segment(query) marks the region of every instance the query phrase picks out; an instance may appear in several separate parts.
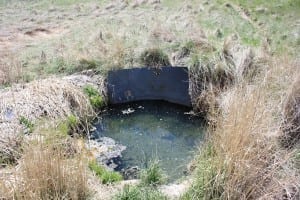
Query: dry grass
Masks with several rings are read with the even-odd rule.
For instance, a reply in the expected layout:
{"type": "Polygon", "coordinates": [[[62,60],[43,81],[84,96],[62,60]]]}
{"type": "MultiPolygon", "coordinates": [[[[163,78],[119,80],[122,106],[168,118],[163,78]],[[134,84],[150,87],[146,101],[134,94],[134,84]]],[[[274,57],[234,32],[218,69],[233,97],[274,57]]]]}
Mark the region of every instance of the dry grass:
{"type": "Polygon", "coordinates": [[[284,118],[283,131],[284,133],[281,138],[282,140],[282,144],[286,147],[292,147],[300,141],[300,73],[297,79],[291,87],[284,106],[284,113],[283,111],[284,118]]]}
{"type": "Polygon", "coordinates": [[[192,57],[191,64],[189,72],[190,74],[190,92],[194,109],[200,113],[205,115],[210,109],[214,109],[218,107],[217,103],[216,98],[221,92],[226,90],[233,85],[236,78],[234,71],[235,67],[227,63],[226,62],[222,54],[214,57],[208,61],[202,61],[198,56],[192,57]]]}
{"type": "Polygon", "coordinates": [[[70,149],[67,144],[69,140],[63,140],[51,136],[53,137],[43,137],[33,141],[31,143],[25,150],[13,180],[1,180],[0,188],[1,192],[6,190],[6,198],[9,199],[81,199],[87,199],[89,195],[89,191],[87,183],[87,167],[86,165],[87,161],[80,154],[72,153],[70,155],[70,149]]]}
{"type": "Polygon", "coordinates": [[[6,89],[1,91],[0,104],[0,160],[2,164],[11,164],[16,162],[20,155],[22,148],[19,134],[23,132],[26,133],[33,132],[26,127],[26,124],[20,124],[20,119],[25,119],[31,125],[30,129],[34,129],[36,124],[42,119],[52,120],[65,119],[70,116],[74,116],[76,119],[76,129],[77,133],[89,134],[89,124],[90,120],[95,114],[88,97],[84,93],[82,88],[87,84],[96,85],[92,81],[85,76],[78,75],[66,78],[67,79],[51,78],[22,85],[15,85],[11,88],[6,89]]]}
{"type": "Polygon", "coordinates": [[[22,73],[22,66],[21,62],[17,60],[13,55],[2,58],[0,56],[0,85],[8,85],[20,80],[23,74],[22,73]]]}
{"type": "Polygon", "coordinates": [[[282,76],[293,77],[291,72],[294,66],[286,62],[285,65],[280,67],[276,65],[266,66],[268,69],[265,74],[256,84],[249,84],[249,82],[241,80],[228,91],[228,95],[225,102],[223,102],[222,110],[212,114],[214,121],[209,134],[207,145],[201,150],[197,166],[197,173],[194,184],[182,199],[277,199],[297,199],[299,196],[300,179],[290,164],[292,162],[291,153],[279,147],[275,136],[280,133],[281,116],[280,109],[275,105],[280,105],[285,91],[289,82],[283,82],[282,76]]]}
{"type": "MultiPolygon", "coordinates": [[[[0,99],[1,103],[0,118],[1,120],[0,129],[8,134],[9,129],[14,134],[20,125],[19,121],[22,116],[34,123],[39,119],[45,117],[49,119],[53,119],[64,118],[72,114],[76,116],[80,119],[87,120],[87,118],[94,115],[93,110],[90,104],[88,97],[84,94],[82,89],[74,84],[71,80],[65,80],[57,78],[44,79],[46,80],[35,81],[25,85],[17,85],[2,92],[0,99]]],[[[81,82],[85,81],[82,76],[81,82]]],[[[84,123],[82,127],[86,127],[84,123]]],[[[78,84],[80,85],[80,80],[78,84]]]]}
{"type": "Polygon", "coordinates": [[[274,160],[275,150],[274,144],[265,134],[269,131],[271,114],[265,111],[265,100],[259,88],[251,89],[238,89],[233,93],[234,97],[230,102],[229,111],[225,116],[221,116],[217,121],[217,125],[212,137],[212,144],[216,156],[215,161],[215,166],[221,178],[215,180],[215,184],[221,184],[217,187],[223,188],[221,198],[226,199],[245,199],[256,198],[263,194],[264,186],[269,182],[278,161],[274,160]]]}
{"type": "Polygon", "coordinates": [[[8,165],[15,164],[20,157],[21,157],[22,151],[23,150],[22,147],[23,137],[21,136],[14,136],[10,137],[0,138],[0,168],[8,165]]]}

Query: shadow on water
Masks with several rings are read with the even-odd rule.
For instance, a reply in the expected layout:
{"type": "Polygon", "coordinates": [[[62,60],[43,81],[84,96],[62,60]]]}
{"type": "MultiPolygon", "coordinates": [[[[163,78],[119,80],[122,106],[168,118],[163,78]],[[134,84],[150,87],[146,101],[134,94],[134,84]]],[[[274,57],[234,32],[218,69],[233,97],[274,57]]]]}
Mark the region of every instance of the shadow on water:
{"type": "Polygon", "coordinates": [[[162,101],[141,101],[128,104],[121,104],[110,107],[103,115],[101,121],[96,124],[97,129],[93,136],[97,138],[104,136],[110,137],[128,148],[122,153],[122,157],[116,170],[121,170],[128,167],[137,166],[141,168],[145,168],[152,159],[159,159],[161,167],[171,181],[175,180],[183,176],[187,165],[192,159],[197,146],[204,137],[204,133],[205,129],[202,120],[196,117],[186,114],[190,108],[162,101]]]}

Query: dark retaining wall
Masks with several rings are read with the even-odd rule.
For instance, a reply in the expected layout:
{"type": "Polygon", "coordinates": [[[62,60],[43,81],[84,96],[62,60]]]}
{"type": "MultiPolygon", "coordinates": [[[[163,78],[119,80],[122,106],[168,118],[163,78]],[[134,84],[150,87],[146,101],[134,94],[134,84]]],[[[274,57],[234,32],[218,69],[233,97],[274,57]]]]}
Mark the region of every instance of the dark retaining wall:
{"type": "Polygon", "coordinates": [[[188,69],[184,67],[163,67],[159,69],[155,68],[139,68],[127,69],[112,71],[108,72],[107,84],[107,88],[108,100],[110,104],[116,104],[142,100],[163,100],[182,105],[191,107],[191,101],[189,93],[189,82],[188,69]]]}

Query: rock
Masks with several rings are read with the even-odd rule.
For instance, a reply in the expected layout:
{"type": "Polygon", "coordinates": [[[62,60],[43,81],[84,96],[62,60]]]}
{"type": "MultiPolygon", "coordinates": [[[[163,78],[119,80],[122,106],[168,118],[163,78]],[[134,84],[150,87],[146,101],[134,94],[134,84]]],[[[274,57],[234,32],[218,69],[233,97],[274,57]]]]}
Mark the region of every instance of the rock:
{"type": "Polygon", "coordinates": [[[255,8],[255,12],[260,13],[264,13],[268,11],[268,9],[266,8],[260,7],[256,9],[255,8]]]}
{"type": "Polygon", "coordinates": [[[121,144],[117,144],[113,139],[106,137],[102,137],[96,140],[91,140],[85,144],[87,145],[86,146],[91,152],[98,162],[109,167],[109,168],[114,169],[119,165],[120,165],[120,158],[122,157],[121,153],[127,148],[121,144]]]}
{"type": "Polygon", "coordinates": [[[138,179],[139,174],[140,170],[141,169],[137,166],[132,166],[134,167],[129,167],[125,169],[121,169],[123,170],[121,171],[125,180],[131,180],[138,179]]]}
{"type": "Polygon", "coordinates": [[[159,188],[160,191],[170,199],[179,199],[187,190],[191,183],[191,180],[187,180],[177,184],[164,185],[159,188]]]}

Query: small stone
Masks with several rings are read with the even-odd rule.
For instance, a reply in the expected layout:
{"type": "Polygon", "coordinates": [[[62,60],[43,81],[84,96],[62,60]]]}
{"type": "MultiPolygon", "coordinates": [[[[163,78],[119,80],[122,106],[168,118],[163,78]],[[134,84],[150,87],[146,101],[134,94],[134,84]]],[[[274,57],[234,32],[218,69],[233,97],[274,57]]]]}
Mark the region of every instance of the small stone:
{"type": "Polygon", "coordinates": [[[256,9],[255,8],[255,12],[260,13],[264,13],[268,11],[268,9],[266,8],[260,7],[256,9]]]}
{"type": "Polygon", "coordinates": [[[132,166],[134,167],[129,167],[125,169],[124,169],[121,171],[125,180],[129,180],[138,179],[139,171],[140,173],[140,168],[137,166],[132,166]]]}

